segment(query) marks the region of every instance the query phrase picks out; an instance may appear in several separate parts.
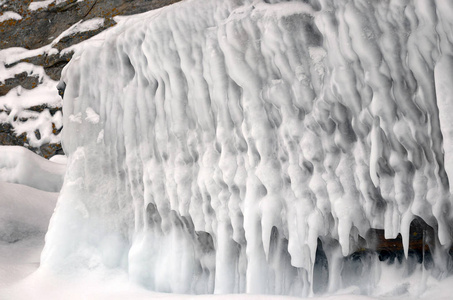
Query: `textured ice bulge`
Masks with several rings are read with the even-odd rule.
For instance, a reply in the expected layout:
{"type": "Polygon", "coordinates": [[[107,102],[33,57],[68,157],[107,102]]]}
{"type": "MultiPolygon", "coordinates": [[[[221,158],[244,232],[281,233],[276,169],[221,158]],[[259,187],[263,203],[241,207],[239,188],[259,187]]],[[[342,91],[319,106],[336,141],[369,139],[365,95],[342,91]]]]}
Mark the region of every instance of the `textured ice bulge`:
{"type": "MultiPolygon", "coordinates": [[[[68,157],[66,177],[49,230],[42,258],[42,267],[63,272],[85,269],[121,268],[128,272],[131,279],[152,290],[182,293],[233,293],[238,292],[310,295],[314,281],[328,273],[329,290],[347,286],[343,256],[353,253],[371,228],[384,230],[386,239],[395,238],[401,233],[407,256],[411,220],[421,219],[434,229],[431,245],[435,245],[438,274],[446,274],[448,267],[446,254],[451,242],[451,200],[449,177],[453,176],[453,1],[368,1],[356,0],[282,1],[189,0],[157,11],[122,19],[120,23],[77,53],[65,70],[62,79],[65,83],[63,145],[68,157]],[[322,245],[327,271],[313,270],[322,245]]],[[[378,271],[364,268],[350,271],[369,283],[378,271]]]]}

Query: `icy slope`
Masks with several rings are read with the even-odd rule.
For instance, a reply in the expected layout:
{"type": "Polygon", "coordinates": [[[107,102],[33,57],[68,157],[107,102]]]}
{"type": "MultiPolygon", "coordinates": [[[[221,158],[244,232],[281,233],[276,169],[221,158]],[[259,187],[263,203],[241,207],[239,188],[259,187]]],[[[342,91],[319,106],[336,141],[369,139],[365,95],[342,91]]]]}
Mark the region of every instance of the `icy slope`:
{"type": "MultiPolygon", "coordinates": [[[[68,156],[68,169],[56,212],[52,219],[43,256],[43,268],[58,272],[72,272],[85,269],[124,268],[132,279],[153,290],[183,293],[224,293],[239,292],[308,295],[320,270],[313,270],[320,240],[328,262],[328,289],[333,290],[355,281],[345,279],[348,273],[341,257],[356,251],[357,244],[370,228],[384,229],[386,238],[394,238],[401,232],[407,256],[410,223],[418,215],[437,233],[430,242],[435,258],[436,275],[447,274],[449,266],[446,252],[451,242],[451,198],[447,174],[452,174],[452,127],[448,116],[451,112],[453,15],[453,5],[448,1],[312,1],[308,4],[297,1],[269,4],[264,1],[198,1],[194,0],[126,19],[77,53],[63,73],[65,84],[63,145],[68,156]]],[[[377,267],[366,266],[352,272],[372,289],[379,272],[377,267]]]]}

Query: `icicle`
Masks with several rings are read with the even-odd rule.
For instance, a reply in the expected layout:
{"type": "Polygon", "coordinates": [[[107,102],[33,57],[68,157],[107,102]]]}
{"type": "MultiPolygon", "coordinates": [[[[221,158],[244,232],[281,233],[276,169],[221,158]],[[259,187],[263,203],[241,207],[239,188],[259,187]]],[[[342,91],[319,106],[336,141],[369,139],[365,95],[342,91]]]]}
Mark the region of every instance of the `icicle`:
{"type": "Polygon", "coordinates": [[[408,257],[409,246],[410,232],[410,226],[413,219],[413,215],[408,210],[403,216],[401,222],[401,233],[403,244],[404,256],[405,254],[406,260],[408,257]]]}

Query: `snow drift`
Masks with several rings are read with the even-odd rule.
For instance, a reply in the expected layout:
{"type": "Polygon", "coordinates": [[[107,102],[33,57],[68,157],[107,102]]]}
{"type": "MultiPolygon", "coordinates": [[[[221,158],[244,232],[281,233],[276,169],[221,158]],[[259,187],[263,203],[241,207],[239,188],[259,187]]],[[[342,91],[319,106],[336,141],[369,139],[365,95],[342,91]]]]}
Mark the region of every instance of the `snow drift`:
{"type": "Polygon", "coordinates": [[[63,182],[64,168],[64,163],[51,162],[22,147],[14,146],[0,146],[0,298],[5,299],[18,298],[5,296],[5,288],[35,271],[39,264],[40,253],[44,243],[44,236],[48,228],[49,220],[54,210],[60,188],[63,182]]]}
{"type": "MultiPolygon", "coordinates": [[[[42,258],[42,268],[62,273],[85,269],[123,268],[133,280],[152,290],[183,293],[229,293],[240,292],[309,295],[316,280],[325,282],[331,291],[348,284],[348,269],[342,257],[353,253],[370,228],[384,229],[386,238],[394,238],[401,233],[407,256],[411,220],[420,218],[435,230],[431,243],[438,277],[447,274],[450,267],[447,252],[451,242],[451,200],[449,176],[453,176],[453,127],[448,115],[452,112],[453,74],[453,4],[449,1],[297,1],[201,1],[193,0],[144,14],[126,18],[78,52],[64,71],[63,80],[65,84],[63,145],[68,157],[68,168],[56,211],[52,218],[42,258]],[[321,268],[315,264],[321,248],[326,261],[321,268]]],[[[369,268],[349,267],[351,273],[372,287],[378,273],[376,256],[367,257],[369,268]]]]}
{"type": "Polygon", "coordinates": [[[57,155],[50,161],[36,155],[32,151],[20,146],[0,146],[0,182],[6,182],[24,185],[43,191],[52,192],[59,192],[63,183],[65,171],[66,170],[64,162],[55,162],[55,160],[60,159],[57,155]]]}

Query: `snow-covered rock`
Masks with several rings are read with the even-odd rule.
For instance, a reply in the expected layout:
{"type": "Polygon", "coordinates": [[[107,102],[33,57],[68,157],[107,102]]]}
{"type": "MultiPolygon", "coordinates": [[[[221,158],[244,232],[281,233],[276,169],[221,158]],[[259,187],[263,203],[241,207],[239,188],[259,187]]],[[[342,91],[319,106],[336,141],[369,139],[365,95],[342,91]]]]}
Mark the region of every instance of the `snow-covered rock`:
{"type": "Polygon", "coordinates": [[[315,283],[314,269],[320,243],[328,263],[328,289],[333,290],[360,282],[367,286],[360,292],[371,292],[380,278],[378,259],[371,255],[360,264],[352,260],[347,265],[342,257],[352,253],[370,228],[384,229],[386,238],[395,238],[401,232],[407,256],[410,222],[418,216],[435,230],[430,242],[435,260],[433,274],[447,274],[451,265],[447,253],[451,240],[451,198],[448,174],[452,174],[450,104],[453,5],[448,1],[299,1],[209,1],[191,0],[152,12],[122,19],[118,25],[80,49],[64,71],[62,79],[65,83],[63,147],[68,156],[68,168],[56,211],[51,222],[42,259],[42,269],[57,272],[119,268],[127,271],[131,279],[152,290],[183,293],[233,293],[237,292],[309,295],[315,283]]]}
{"type": "Polygon", "coordinates": [[[144,0],[119,0],[115,1],[105,0],[90,1],[76,0],[0,0],[0,145],[21,145],[47,158],[62,153],[60,141],[61,121],[61,101],[56,90],[56,85],[60,78],[62,68],[66,65],[72,56],[74,48],[81,42],[116,24],[112,17],[146,11],[166,5],[179,0],[152,1],[144,0]],[[30,102],[36,103],[29,107],[30,102]]]}

